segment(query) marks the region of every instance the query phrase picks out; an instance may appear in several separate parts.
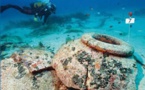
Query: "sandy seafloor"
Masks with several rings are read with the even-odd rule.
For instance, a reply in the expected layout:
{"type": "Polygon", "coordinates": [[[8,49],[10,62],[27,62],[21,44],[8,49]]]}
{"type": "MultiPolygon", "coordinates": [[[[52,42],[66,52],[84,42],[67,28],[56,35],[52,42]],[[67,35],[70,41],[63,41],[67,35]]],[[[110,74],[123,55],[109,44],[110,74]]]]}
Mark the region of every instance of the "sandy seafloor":
{"type": "MultiPolygon", "coordinates": [[[[15,14],[11,15],[7,15],[5,14],[9,12],[0,15],[1,19],[0,24],[1,33],[0,34],[1,36],[6,35],[11,38],[10,41],[8,39],[7,42],[11,42],[11,39],[16,36],[20,37],[23,43],[27,43],[29,46],[33,47],[38,46],[39,42],[44,43],[42,44],[46,47],[50,47],[55,53],[61,46],[61,45],[66,43],[66,39],[75,39],[79,38],[85,33],[92,32],[105,34],[109,35],[114,36],[127,42],[132,45],[135,49],[135,51],[139,56],[139,58],[145,61],[145,16],[131,16],[135,18],[135,22],[130,29],[130,37],[128,40],[128,35],[129,25],[125,24],[125,18],[128,18],[128,12],[124,10],[123,14],[117,11],[110,11],[109,13],[105,14],[100,12],[96,12],[92,10],[83,12],[90,16],[88,16],[89,18],[85,20],[81,20],[74,18],[70,18],[72,19],[68,22],[58,23],[56,22],[54,26],[54,27],[58,27],[50,30],[48,30],[50,28],[46,28],[47,30],[44,30],[44,27],[48,27],[46,26],[51,24],[43,25],[45,26],[41,25],[41,20],[39,24],[35,27],[37,28],[30,28],[32,23],[36,23],[37,22],[33,22],[33,16],[29,16],[17,13],[16,17],[15,14]],[[22,21],[26,21],[27,25],[20,25],[22,21]],[[36,31],[35,35],[29,34],[34,30],[36,31]],[[6,15],[4,18],[3,19],[4,15],[6,15]],[[31,23],[30,25],[27,23],[31,23]],[[73,31],[68,31],[71,30],[73,31]]],[[[141,82],[145,84],[145,80],[143,76],[144,73],[145,75],[145,69],[143,69],[139,64],[139,69],[141,69],[139,73],[137,78],[138,78],[137,82],[138,84],[141,82]]],[[[10,52],[15,52],[14,47],[11,48],[1,52],[3,53],[1,54],[6,54],[5,58],[11,54],[10,52]]],[[[139,84],[139,90],[144,90],[143,87],[145,88],[145,85],[141,86],[139,84]]],[[[5,41],[0,42],[4,44],[5,41]]],[[[56,15],[52,15],[50,18],[54,16],[56,15]]]]}

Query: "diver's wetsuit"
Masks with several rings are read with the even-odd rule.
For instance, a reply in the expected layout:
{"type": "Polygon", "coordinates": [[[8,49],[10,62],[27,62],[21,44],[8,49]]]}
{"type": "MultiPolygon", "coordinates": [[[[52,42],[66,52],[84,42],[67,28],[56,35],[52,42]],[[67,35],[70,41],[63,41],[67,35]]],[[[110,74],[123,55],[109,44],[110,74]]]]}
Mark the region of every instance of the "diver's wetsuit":
{"type": "Polygon", "coordinates": [[[56,8],[55,7],[52,3],[50,6],[45,5],[40,7],[34,7],[34,4],[33,3],[29,5],[32,7],[24,7],[22,8],[16,5],[13,5],[9,4],[4,6],[0,6],[0,13],[1,13],[10,8],[12,8],[16,9],[22,13],[30,15],[34,15],[35,17],[39,17],[41,20],[44,15],[44,23],[46,23],[48,16],[52,14],[53,13],[55,13],[56,8]]]}

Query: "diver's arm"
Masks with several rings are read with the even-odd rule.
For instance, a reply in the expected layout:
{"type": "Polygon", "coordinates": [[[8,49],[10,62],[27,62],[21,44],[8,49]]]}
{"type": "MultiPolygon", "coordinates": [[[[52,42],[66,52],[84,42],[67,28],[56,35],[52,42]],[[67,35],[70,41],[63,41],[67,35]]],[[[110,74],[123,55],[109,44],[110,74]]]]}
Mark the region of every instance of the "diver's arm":
{"type": "Polygon", "coordinates": [[[43,21],[44,25],[47,21],[47,19],[52,13],[48,7],[47,7],[41,12],[44,16],[44,23],[43,21]]]}
{"type": "Polygon", "coordinates": [[[44,15],[44,19],[43,24],[46,24],[47,20],[47,19],[49,15],[44,15]]]}
{"type": "Polygon", "coordinates": [[[0,12],[2,12],[10,8],[13,8],[21,12],[22,13],[26,14],[33,15],[33,13],[31,9],[30,10],[22,8],[16,5],[14,5],[8,4],[10,5],[1,6],[0,8],[1,8],[0,12]]]}

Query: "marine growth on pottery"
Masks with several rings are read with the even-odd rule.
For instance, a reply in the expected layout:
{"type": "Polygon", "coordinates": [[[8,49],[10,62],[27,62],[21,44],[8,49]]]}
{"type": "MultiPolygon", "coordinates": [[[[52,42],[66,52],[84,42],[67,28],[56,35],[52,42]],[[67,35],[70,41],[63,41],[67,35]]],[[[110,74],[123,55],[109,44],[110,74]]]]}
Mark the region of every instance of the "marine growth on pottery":
{"type": "Polygon", "coordinates": [[[98,34],[92,33],[87,33],[89,34],[84,34],[81,38],[73,41],[71,41],[61,47],[55,55],[52,62],[52,66],[56,71],[57,75],[63,83],[64,85],[68,87],[82,90],[86,89],[91,90],[136,90],[135,79],[136,73],[137,75],[136,63],[132,55],[134,51],[133,47],[123,41],[107,35],[98,34]]]}

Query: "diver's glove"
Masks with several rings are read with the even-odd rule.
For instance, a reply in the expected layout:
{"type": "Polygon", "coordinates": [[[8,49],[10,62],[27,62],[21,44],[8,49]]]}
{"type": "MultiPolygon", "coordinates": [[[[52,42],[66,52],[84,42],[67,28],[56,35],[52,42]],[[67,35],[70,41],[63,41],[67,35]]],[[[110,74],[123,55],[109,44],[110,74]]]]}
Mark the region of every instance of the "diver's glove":
{"type": "Polygon", "coordinates": [[[38,21],[38,17],[37,19],[38,13],[35,13],[34,20],[34,21],[38,21]]]}
{"type": "Polygon", "coordinates": [[[36,17],[34,17],[34,21],[38,21],[38,18],[36,17]]]}

